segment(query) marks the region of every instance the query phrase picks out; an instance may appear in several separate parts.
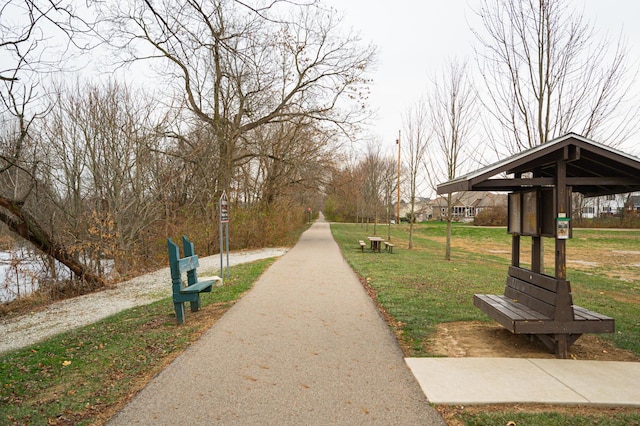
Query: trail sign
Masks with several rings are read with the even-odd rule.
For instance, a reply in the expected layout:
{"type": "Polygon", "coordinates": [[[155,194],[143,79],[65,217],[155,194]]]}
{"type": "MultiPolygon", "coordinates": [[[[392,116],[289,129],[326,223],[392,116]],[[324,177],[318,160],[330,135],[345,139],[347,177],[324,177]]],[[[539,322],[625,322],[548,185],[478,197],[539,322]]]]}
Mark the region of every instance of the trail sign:
{"type": "Polygon", "coordinates": [[[226,192],[223,192],[221,197],[220,200],[220,222],[223,223],[228,223],[229,221],[228,201],[227,197],[226,192]]]}
{"type": "Polygon", "coordinates": [[[226,275],[228,279],[230,277],[229,262],[229,217],[228,200],[226,192],[224,190],[219,200],[220,218],[219,228],[220,240],[220,277],[224,277],[223,253],[226,252],[226,275]],[[224,244],[226,241],[226,247],[224,244]]]}

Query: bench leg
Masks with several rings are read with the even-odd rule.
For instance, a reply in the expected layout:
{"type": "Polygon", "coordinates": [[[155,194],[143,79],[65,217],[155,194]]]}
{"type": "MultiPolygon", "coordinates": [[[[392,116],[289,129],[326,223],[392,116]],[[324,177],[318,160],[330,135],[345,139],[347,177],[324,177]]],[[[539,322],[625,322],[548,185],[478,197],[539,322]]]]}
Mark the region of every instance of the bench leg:
{"type": "Polygon", "coordinates": [[[569,345],[568,343],[567,334],[556,334],[555,337],[556,345],[555,352],[556,358],[563,359],[568,359],[568,349],[569,345]]]}
{"type": "Polygon", "coordinates": [[[199,292],[196,296],[195,300],[191,301],[190,304],[191,312],[196,312],[200,310],[200,295],[199,292]]]}
{"type": "Polygon", "coordinates": [[[551,337],[550,335],[540,334],[538,334],[534,335],[544,344],[551,353],[555,353],[555,342],[551,337]]]}
{"type": "Polygon", "coordinates": [[[184,302],[174,302],[174,308],[176,316],[177,324],[180,325],[184,324],[185,312],[184,302]]]}
{"type": "Polygon", "coordinates": [[[539,334],[535,335],[549,350],[551,352],[555,354],[556,358],[563,359],[568,358],[568,350],[573,343],[583,334],[577,333],[575,334],[563,334],[547,335],[539,334]]]}

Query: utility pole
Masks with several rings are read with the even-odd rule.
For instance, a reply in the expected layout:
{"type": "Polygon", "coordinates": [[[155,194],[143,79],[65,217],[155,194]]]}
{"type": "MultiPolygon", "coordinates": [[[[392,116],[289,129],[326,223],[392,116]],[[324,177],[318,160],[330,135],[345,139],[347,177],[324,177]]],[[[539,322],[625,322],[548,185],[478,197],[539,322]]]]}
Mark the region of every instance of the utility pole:
{"type": "Polygon", "coordinates": [[[400,135],[400,131],[399,129],[398,136],[398,140],[397,138],[396,143],[398,146],[398,162],[397,185],[397,223],[399,226],[400,222],[400,184],[401,162],[401,156],[400,135]]]}

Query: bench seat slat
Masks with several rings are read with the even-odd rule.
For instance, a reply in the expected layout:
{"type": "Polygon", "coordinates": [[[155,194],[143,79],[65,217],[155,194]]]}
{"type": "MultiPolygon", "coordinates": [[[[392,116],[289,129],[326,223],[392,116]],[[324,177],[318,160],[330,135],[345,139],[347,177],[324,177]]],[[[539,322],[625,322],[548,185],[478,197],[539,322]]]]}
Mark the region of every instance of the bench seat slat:
{"type": "Polygon", "coordinates": [[[598,321],[611,321],[614,319],[607,316],[587,309],[576,305],[573,305],[574,314],[574,318],[577,322],[579,320],[598,321]]]}
{"type": "Polygon", "coordinates": [[[539,300],[545,303],[550,305],[554,305],[556,301],[556,293],[548,290],[543,287],[540,287],[514,277],[509,276],[507,279],[507,287],[513,288],[519,292],[526,294],[539,300]]]}
{"type": "Polygon", "coordinates": [[[517,331],[518,324],[524,322],[529,322],[550,321],[551,319],[521,304],[514,303],[509,299],[501,295],[476,294],[474,297],[474,305],[480,309],[507,329],[514,333],[517,331]]]}
{"type": "Polygon", "coordinates": [[[614,332],[614,319],[610,321],[549,321],[531,322],[523,321],[515,323],[515,334],[565,334],[570,335],[574,334],[595,333],[610,333],[614,332]]]}
{"type": "Polygon", "coordinates": [[[186,287],[180,288],[180,293],[186,294],[187,293],[210,292],[212,287],[213,287],[214,283],[218,283],[222,282],[218,279],[213,279],[211,280],[199,281],[196,283],[186,287]]]}
{"type": "Polygon", "coordinates": [[[551,318],[520,303],[514,303],[512,299],[502,295],[484,294],[474,294],[474,300],[478,299],[480,303],[485,303],[494,308],[499,308],[506,313],[510,313],[510,316],[516,321],[535,321],[544,320],[549,321],[551,318]]]}
{"type": "Polygon", "coordinates": [[[520,280],[534,284],[539,287],[541,287],[551,292],[556,293],[558,288],[558,282],[559,280],[554,277],[548,275],[536,273],[519,267],[510,266],[508,276],[514,277],[520,280]]]}
{"type": "Polygon", "coordinates": [[[553,317],[555,310],[555,301],[553,303],[548,303],[535,297],[529,293],[526,293],[510,286],[505,287],[505,297],[513,301],[517,301],[518,303],[541,313],[545,316],[551,318],[553,317]]]}

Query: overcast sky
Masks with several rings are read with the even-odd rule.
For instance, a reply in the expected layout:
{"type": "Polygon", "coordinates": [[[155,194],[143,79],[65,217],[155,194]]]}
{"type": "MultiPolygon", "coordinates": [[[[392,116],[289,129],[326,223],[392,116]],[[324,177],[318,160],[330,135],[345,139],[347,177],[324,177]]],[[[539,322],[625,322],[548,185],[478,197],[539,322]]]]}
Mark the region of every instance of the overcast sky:
{"type": "MultiPolygon", "coordinates": [[[[371,130],[374,136],[378,137],[386,149],[393,150],[401,125],[401,116],[421,94],[425,93],[429,77],[441,69],[447,58],[467,58],[471,63],[475,39],[469,27],[480,28],[481,23],[473,11],[478,8],[479,0],[396,0],[392,2],[385,0],[324,0],[344,13],[346,24],[361,32],[363,39],[371,41],[379,47],[379,64],[373,75],[374,83],[370,100],[374,108],[378,109],[378,119],[371,130]]],[[[621,32],[626,37],[630,50],[629,59],[637,62],[640,58],[640,0],[567,0],[573,2],[577,11],[584,11],[584,15],[603,36],[607,34],[615,40],[621,32]]],[[[640,154],[639,143],[630,142],[624,145],[636,155],[640,154]]],[[[640,135],[636,135],[635,140],[640,140],[640,135]]]]}

